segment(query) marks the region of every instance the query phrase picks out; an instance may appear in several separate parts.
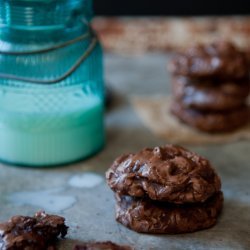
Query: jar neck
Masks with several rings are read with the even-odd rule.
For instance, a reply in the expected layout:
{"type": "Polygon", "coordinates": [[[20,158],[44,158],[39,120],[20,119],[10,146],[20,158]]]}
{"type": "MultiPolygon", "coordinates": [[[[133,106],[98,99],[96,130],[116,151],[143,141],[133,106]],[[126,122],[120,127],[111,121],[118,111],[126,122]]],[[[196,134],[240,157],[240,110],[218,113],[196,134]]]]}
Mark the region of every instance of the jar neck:
{"type": "Polygon", "coordinates": [[[50,41],[55,41],[64,39],[68,39],[83,33],[87,26],[86,23],[91,19],[92,15],[91,0],[59,0],[61,1],[53,0],[15,0],[11,1],[7,0],[2,0],[0,3],[0,36],[1,40],[22,43],[38,43],[50,41]]]}
{"type": "Polygon", "coordinates": [[[0,41],[4,42],[22,44],[42,44],[62,42],[65,41],[70,40],[79,36],[83,34],[89,30],[89,28],[87,24],[80,22],[79,23],[76,27],[72,28],[72,27],[68,28],[46,29],[41,30],[37,29],[28,30],[26,29],[15,29],[8,27],[0,28],[0,41]]]}

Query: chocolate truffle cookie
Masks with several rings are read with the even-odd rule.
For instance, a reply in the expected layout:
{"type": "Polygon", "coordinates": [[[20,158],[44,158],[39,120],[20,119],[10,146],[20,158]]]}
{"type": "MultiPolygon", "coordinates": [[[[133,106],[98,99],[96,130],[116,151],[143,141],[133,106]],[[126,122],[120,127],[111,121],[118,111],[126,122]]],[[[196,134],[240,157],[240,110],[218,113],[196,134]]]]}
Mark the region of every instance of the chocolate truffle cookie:
{"type": "Polygon", "coordinates": [[[184,53],[176,55],[172,60],[169,65],[169,70],[175,75],[180,75],[187,76],[193,78],[200,78],[204,77],[209,78],[213,77],[225,79],[239,79],[246,78],[249,73],[247,58],[245,54],[240,51],[234,46],[230,43],[226,42],[218,42],[213,44],[205,45],[198,45],[189,49],[184,53]]]}
{"type": "Polygon", "coordinates": [[[108,241],[106,242],[101,242],[85,243],[80,245],[76,245],[74,249],[75,250],[132,250],[132,248],[128,246],[123,246],[115,244],[112,242],[108,241]]]}
{"type": "Polygon", "coordinates": [[[64,224],[65,220],[64,218],[59,216],[46,214],[43,212],[38,212],[34,217],[18,216],[14,216],[8,221],[0,224],[0,250],[36,250],[55,249],[55,242],[58,236],[64,237],[67,233],[68,227],[64,224]]]}
{"type": "Polygon", "coordinates": [[[217,218],[222,209],[223,203],[223,196],[221,191],[215,194],[204,203],[197,203],[181,205],[175,205],[163,202],[152,201],[144,198],[135,198],[128,196],[116,196],[117,203],[116,206],[116,219],[125,226],[135,231],[143,233],[155,233],[159,234],[164,233],[170,234],[187,233],[208,228],[216,224],[217,218]]]}
{"type": "Polygon", "coordinates": [[[178,146],[167,145],[163,147],[147,148],[137,153],[124,155],[116,159],[111,167],[106,174],[107,182],[111,189],[121,195],[129,195],[135,197],[142,197],[146,196],[153,200],[166,201],[179,204],[198,202],[204,202],[212,195],[220,190],[221,184],[220,179],[213,168],[207,160],[198,155],[178,146]]]}
{"type": "Polygon", "coordinates": [[[177,76],[172,79],[172,89],[175,99],[179,102],[185,107],[192,108],[200,110],[220,111],[233,109],[241,106],[245,104],[247,96],[249,95],[250,89],[250,84],[249,80],[245,80],[234,82],[226,81],[228,82],[220,82],[213,80],[193,80],[186,77],[177,76]]]}
{"type": "Polygon", "coordinates": [[[245,125],[249,122],[250,118],[250,110],[248,106],[244,105],[238,108],[222,112],[211,112],[199,111],[194,109],[188,108],[183,107],[179,102],[173,102],[171,106],[171,112],[178,118],[183,122],[193,127],[205,132],[214,133],[231,132],[245,125]]]}

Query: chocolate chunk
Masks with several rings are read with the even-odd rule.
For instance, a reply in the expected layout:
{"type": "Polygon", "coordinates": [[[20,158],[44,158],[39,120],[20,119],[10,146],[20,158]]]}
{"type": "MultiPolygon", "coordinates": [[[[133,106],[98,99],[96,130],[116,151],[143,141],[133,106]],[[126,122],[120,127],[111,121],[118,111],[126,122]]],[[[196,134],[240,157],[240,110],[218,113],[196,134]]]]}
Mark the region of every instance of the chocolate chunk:
{"type": "Polygon", "coordinates": [[[80,245],[76,245],[74,249],[75,250],[134,250],[130,247],[128,246],[123,246],[115,244],[112,242],[109,241],[105,242],[98,242],[88,243],[84,243],[80,245]]]}
{"type": "Polygon", "coordinates": [[[175,76],[172,80],[172,89],[175,99],[183,105],[183,107],[197,109],[201,111],[221,111],[234,109],[242,106],[246,103],[246,99],[250,92],[250,83],[248,79],[237,81],[226,81],[219,82],[214,79],[195,80],[185,77],[179,76],[175,76]]]}
{"type": "Polygon", "coordinates": [[[223,195],[221,191],[215,194],[204,203],[196,203],[179,205],[162,202],[153,201],[146,198],[135,198],[128,196],[122,196],[116,195],[117,204],[116,207],[116,218],[118,222],[131,229],[137,232],[148,233],[163,234],[161,233],[172,234],[187,233],[209,228],[215,225],[223,206],[223,195]]]}
{"type": "Polygon", "coordinates": [[[220,190],[221,184],[220,179],[213,168],[207,160],[198,155],[178,146],[168,145],[163,147],[147,148],[137,153],[124,155],[116,159],[106,174],[107,182],[111,189],[121,195],[129,195],[135,197],[142,197],[146,196],[153,200],[166,201],[179,204],[198,202],[204,202],[212,195],[220,190]]]}
{"type": "Polygon", "coordinates": [[[214,133],[231,132],[240,128],[244,126],[249,123],[250,117],[250,109],[248,106],[244,105],[235,109],[229,110],[223,112],[221,111],[219,112],[199,111],[195,109],[187,108],[183,107],[180,102],[174,101],[171,106],[171,111],[178,119],[187,124],[197,129],[205,132],[214,133]]]}
{"type": "Polygon", "coordinates": [[[169,65],[169,70],[175,75],[180,75],[187,76],[192,78],[213,77],[224,79],[239,79],[246,78],[249,73],[247,58],[247,56],[236,48],[233,44],[226,42],[218,42],[213,44],[205,45],[198,45],[190,48],[186,51],[177,55],[172,60],[169,65]]]}
{"type": "Polygon", "coordinates": [[[55,244],[57,237],[61,236],[63,238],[67,233],[68,228],[65,224],[65,218],[55,215],[49,215],[44,212],[37,212],[34,217],[20,216],[14,216],[8,221],[0,224],[0,250],[37,250],[55,249],[55,244]]]}

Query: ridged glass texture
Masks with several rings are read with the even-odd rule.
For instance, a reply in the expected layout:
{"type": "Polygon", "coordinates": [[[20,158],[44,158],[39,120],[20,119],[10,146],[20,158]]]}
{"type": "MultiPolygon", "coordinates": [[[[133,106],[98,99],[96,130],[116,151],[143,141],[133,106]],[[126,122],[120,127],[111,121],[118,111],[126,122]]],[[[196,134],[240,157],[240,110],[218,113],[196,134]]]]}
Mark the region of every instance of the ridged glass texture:
{"type": "MultiPolygon", "coordinates": [[[[14,164],[34,166],[46,166],[69,163],[86,157],[100,150],[104,143],[103,114],[103,87],[102,52],[99,43],[87,59],[66,79],[58,83],[51,85],[38,84],[0,78],[0,160],[14,164]]],[[[0,5],[0,50],[5,52],[12,51],[31,51],[46,48],[67,41],[83,34],[88,30],[87,21],[92,17],[91,1],[87,0],[12,0],[1,0],[0,5]]],[[[56,50],[44,53],[24,55],[12,55],[0,54],[0,72],[25,77],[47,80],[57,78],[70,68],[89,46],[92,38],[56,50]]]]}

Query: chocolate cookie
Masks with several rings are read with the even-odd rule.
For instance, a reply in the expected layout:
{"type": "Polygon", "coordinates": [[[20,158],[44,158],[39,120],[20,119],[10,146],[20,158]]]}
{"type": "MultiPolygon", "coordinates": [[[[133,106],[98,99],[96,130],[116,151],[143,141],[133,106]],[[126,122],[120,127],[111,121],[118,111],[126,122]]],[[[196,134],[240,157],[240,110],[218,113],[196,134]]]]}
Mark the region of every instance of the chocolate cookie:
{"type": "Polygon", "coordinates": [[[172,60],[169,65],[169,69],[173,74],[178,75],[188,76],[192,78],[214,77],[218,78],[227,79],[238,79],[247,78],[249,74],[248,64],[246,55],[230,43],[226,42],[220,42],[207,45],[198,45],[189,49],[184,53],[179,54],[175,56],[172,60]]]}
{"type": "Polygon", "coordinates": [[[177,76],[172,79],[172,89],[175,99],[180,102],[184,107],[193,108],[200,110],[214,110],[216,111],[233,109],[241,106],[245,104],[246,99],[250,92],[250,84],[249,80],[245,80],[236,82],[223,82],[219,83],[214,80],[193,80],[186,77],[177,76]]]}
{"type": "Polygon", "coordinates": [[[188,108],[183,107],[180,103],[174,102],[171,107],[171,112],[183,122],[189,125],[202,131],[211,133],[226,132],[230,132],[236,130],[241,127],[242,127],[248,123],[250,119],[250,110],[248,106],[244,105],[238,108],[222,112],[211,112],[199,111],[194,109],[188,108]]]}
{"type": "Polygon", "coordinates": [[[158,200],[171,202],[179,204],[198,202],[204,202],[212,195],[220,190],[221,184],[220,179],[213,168],[207,160],[198,155],[178,146],[167,145],[163,147],[147,148],[135,154],[128,154],[117,158],[106,174],[107,182],[111,189],[121,195],[128,195],[136,197],[142,197],[146,196],[154,200],[158,200]]]}
{"type": "Polygon", "coordinates": [[[169,203],[153,201],[143,198],[139,199],[128,196],[116,196],[117,203],[116,206],[116,219],[125,226],[135,231],[143,233],[155,233],[160,234],[165,233],[170,234],[187,233],[209,228],[216,224],[217,219],[223,207],[223,195],[221,191],[215,194],[204,203],[197,203],[181,205],[174,205],[169,203]]]}
{"type": "Polygon", "coordinates": [[[85,243],[80,245],[76,245],[74,249],[75,250],[132,250],[132,248],[128,246],[123,246],[115,244],[112,242],[108,241],[106,242],[101,242],[85,243]]]}
{"type": "Polygon", "coordinates": [[[64,224],[65,220],[64,218],[59,216],[46,214],[43,212],[38,212],[34,217],[16,216],[12,217],[8,222],[0,223],[0,249],[5,250],[37,250],[54,249],[55,242],[58,236],[64,237],[67,233],[68,227],[64,224]]]}

